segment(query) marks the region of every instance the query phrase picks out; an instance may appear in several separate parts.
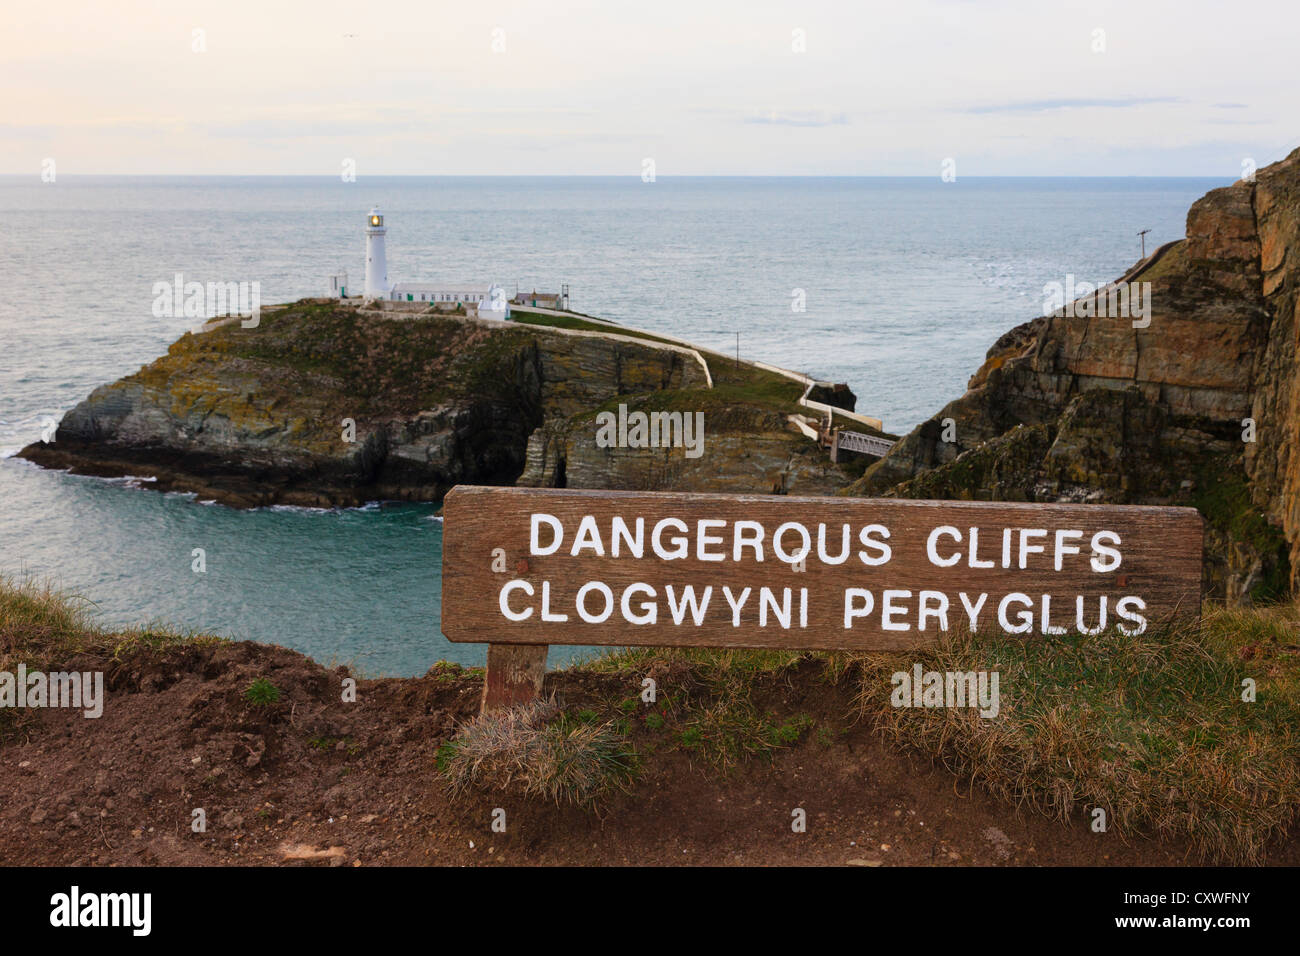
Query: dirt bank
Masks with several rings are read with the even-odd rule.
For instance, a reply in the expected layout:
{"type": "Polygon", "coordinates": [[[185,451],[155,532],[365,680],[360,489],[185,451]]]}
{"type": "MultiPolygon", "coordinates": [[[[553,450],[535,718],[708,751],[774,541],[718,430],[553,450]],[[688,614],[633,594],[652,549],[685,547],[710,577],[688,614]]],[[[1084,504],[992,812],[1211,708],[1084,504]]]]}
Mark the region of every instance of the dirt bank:
{"type": "MultiPolygon", "coordinates": [[[[868,725],[855,721],[851,681],[831,679],[822,661],[811,657],[761,689],[761,705],[779,720],[796,713],[812,721],[794,745],[743,761],[725,772],[687,751],[656,745],[656,733],[638,713],[629,716],[640,768],[629,792],[605,800],[594,812],[504,792],[452,800],[436,765],[440,746],[477,710],[481,676],[443,665],[416,679],[361,680],[355,704],[342,702],[345,669],[329,670],[290,650],[251,643],[210,642],[155,648],[139,645],[117,656],[91,649],[65,662],[66,669],[103,670],[108,691],[102,718],[89,720],[76,711],[50,709],[18,713],[0,746],[0,864],[516,865],[587,864],[1121,865],[1196,862],[1186,846],[1092,833],[1081,817],[1064,823],[1027,811],[1021,814],[926,761],[891,751],[868,725]],[[248,701],[248,688],[259,679],[274,684],[280,698],[267,706],[248,701]],[[807,832],[791,832],[793,809],[806,810],[807,832]],[[505,809],[506,833],[491,831],[493,809],[505,809]],[[197,808],[204,810],[206,832],[191,831],[197,808]]],[[[564,672],[548,676],[548,689],[571,712],[639,694],[641,675],[564,672]]],[[[1300,864],[1300,847],[1294,839],[1270,849],[1269,863],[1300,864]]],[[[661,690],[674,692],[669,674],[661,690]]]]}

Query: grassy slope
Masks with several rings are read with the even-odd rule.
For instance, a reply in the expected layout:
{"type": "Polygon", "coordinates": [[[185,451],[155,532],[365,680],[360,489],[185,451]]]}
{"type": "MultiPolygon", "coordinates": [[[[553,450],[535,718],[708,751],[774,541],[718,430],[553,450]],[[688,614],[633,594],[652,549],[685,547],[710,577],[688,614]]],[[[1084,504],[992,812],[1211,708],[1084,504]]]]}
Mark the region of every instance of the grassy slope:
{"type": "Polygon", "coordinates": [[[0,671],[12,671],[21,661],[31,668],[48,669],[66,662],[75,655],[93,649],[109,651],[111,656],[119,656],[126,651],[144,648],[154,649],[177,644],[219,642],[222,638],[197,632],[187,632],[164,626],[140,626],[123,629],[105,629],[93,623],[94,603],[30,580],[19,582],[0,575],[0,671]]]}
{"type": "MultiPolygon", "coordinates": [[[[184,357],[192,363],[208,359],[218,363],[239,359],[296,374],[285,377],[286,388],[301,389],[303,376],[310,376],[317,387],[346,397],[349,406],[363,414],[411,413],[437,404],[444,399],[472,395],[499,382],[506,369],[502,364],[530,339],[525,330],[496,330],[490,335],[468,335],[464,322],[452,317],[395,313],[390,317],[362,313],[327,302],[303,301],[264,312],[258,328],[242,329],[239,323],[227,324],[200,335],[186,334],[169,349],[169,357],[184,357]]],[[[162,361],[155,375],[172,371],[172,363],[162,361]]],[[[147,378],[152,366],[137,374],[147,378]]]]}
{"type": "MultiPolygon", "coordinates": [[[[797,414],[816,416],[813,411],[798,404],[806,386],[785,376],[707,349],[696,347],[708,366],[714,385],[713,390],[664,390],[653,393],[636,402],[629,403],[628,396],[622,396],[578,416],[575,421],[591,421],[600,411],[614,411],[621,402],[643,411],[721,411],[741,405],[776,412],[782,415],[797,414]]],[[[511,319],[522,324],[549,326],[567,329],[617,334],[680,347],[680,343],[634,328],[591,321],[575,315],[555,316],[515,309],[511,319]]],[[[834,424],[850,430],[891,437],[844,416],[836,416],[834,424]]]]}
{"type": "Polygon", "coordinates": [[[1300,648],[1294,644],[1298,612],[1294,606],[1240,612],[1209,607],[1200,632],[1062,638],[1051,641],[1022,641],[999,635],[965,636],[926,653],[865,657],[859,705],[898,743],[939,757],[949,768],[1009,800],[1062,816],[1079,809],[1104,808],[1111,829],[1155,835],[1186,836],[1204,856],[1226,862],[1256,862],[1268,841],[1285,832],[1300,809],[1300,648]],[[926,670],[997,670],[1000,674],[1003,710],[995,720],[982,719],[969,710],[900,710],[889,706],[890,674],[920,659],[926,670]],[[1242,700],[1244,679],[1256,681],[1258,698],[1251,704],[1242,700]]]}

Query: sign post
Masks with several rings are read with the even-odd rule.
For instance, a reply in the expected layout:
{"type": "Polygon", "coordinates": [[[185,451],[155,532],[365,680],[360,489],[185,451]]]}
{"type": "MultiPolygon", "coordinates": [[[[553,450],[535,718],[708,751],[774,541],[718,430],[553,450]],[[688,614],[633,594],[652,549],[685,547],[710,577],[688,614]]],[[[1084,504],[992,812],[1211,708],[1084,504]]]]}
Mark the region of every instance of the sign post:
{"type": "Polygon", "coordinates": [[[540,690],[547,645],[736,647],[864,651],[903,650],[935,643],[947,631],[1002,632],[1037,641],[1117,627],[1126,634],[1198,621],[1201,601],[1202,518],[1191,508],[699,494],[457,486],[444,501],[442,630],[450,641],[489,643],[484,710],[525,702],[540,690]]]}
{"type": "Polygon", "coordinates": [[[542,689],[548,645],[509,644],[489,643],[485,682],[480,702],[480,712],[506,708],[534,699],[542,689]]]}

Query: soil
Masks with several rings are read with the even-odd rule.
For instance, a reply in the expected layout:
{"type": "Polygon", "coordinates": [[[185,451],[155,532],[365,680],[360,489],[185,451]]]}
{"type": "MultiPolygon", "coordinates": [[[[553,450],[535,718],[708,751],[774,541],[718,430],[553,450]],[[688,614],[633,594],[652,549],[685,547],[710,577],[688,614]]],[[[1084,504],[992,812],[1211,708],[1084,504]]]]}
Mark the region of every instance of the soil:
{"type": "MultiPolygon", "coordinates": [[[[67,662],[64,670],[104,670],[108,699],[98,720],[61,708],[26,712],[0,745],[0,864],[9,865],[624,865],[1168,865],[1198,862],[1184,844],[1093,833],[1082,813],[1067,822],[1010,807],[918,756],[892,751],[869,726],[850,720],[852,687],[828,683],[814,661],[783,678],[767,706],[811,715],[827,733],[808,733],[794,746],[723,772],[687,751],[664,747],[646,755],[634,786],[592,811],[546,803],[505,790],[452,801],[436,765],[437,748],[478,708],[482,677],[437,667],[421,678],[358,680],[356,703],[341,700],[345,668],[328,669],[288,649],[243,642],[140,650],[120,661],[88,654],[67,662]],[[245,689],[257,678],[267,678],[282,692],[278,702],[261,708],[244,700],[245,689]],[[792,832],[793,809],[806,810],[807,832],[792,832]],[[505,810],[506,833],[492,832],[494,809],[505,810]],[[204,810],[205,833],[191,829],[197,808],[204,810]]],[[[569,708],[637,695],[640,676],[567,671],[547,675],[547,691],[569,708]]],[[[1272,847],[1269,864],[1300,864],[1300,839],[1272,847]]]]}

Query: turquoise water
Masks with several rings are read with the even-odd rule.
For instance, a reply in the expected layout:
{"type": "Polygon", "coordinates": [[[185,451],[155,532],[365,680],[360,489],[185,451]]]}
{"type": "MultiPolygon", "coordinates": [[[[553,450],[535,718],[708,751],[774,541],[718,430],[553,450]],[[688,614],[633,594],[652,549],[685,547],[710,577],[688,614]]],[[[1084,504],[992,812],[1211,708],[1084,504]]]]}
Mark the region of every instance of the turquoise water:
{"type": "MultiPolygon", "coordinates": [[[[1147,248],[1181,236],[1187,205],[1222,181],[1195,179],[993,179],[985,180],[761,178],[717,179],[509,178],[386,178],[347,184],[328,178],[157,177],[65,177],[50,185],[31,177],[0,177],[0,455],[10,455],[92,390],[148,363],[195,322],[151,315],[152,286],[180,272],[197,281],[259,281],[264,303],[322,294],[329,274],[342,268],[361,281],[364,212],[377,202],[387,214],[390,279],[439,279],[552,290],[567,281],[574,308],[732,352],[739,331],[742,355],[848,382],[859,395],[858,410],[884,418],[887,429],[904,432],[958,395],[998,334],[1041,313],[1044,283],[1114,278],[1138,258],[1137,230],[1151,228],[1147,248]],[[805,290],[807,312],[791,312],[793,289],[805,290]]],[[[482,646],[449,644],[439,633],[441,527],[429,506],[379,506],[339,513],[285,508],[242,512],[149,490],[147,482],[111,482],[44,471],[7,456],[0,459],[0,572],[49,579],[92,600],[107,624],[157,622],[289,645],[325,662],[352,662],[368,674],[419,674],[439,658],[481,664],[482,646]],[[194,548],[206,552],[206,574],[192,571],[194,548]]],[[[582,652],[553,647],[552,664],[582,652]]]]}
{"type": "MultiPolygon", "coordinates": [[[[439,657],[481,664],[482,649],[475,645],[452,645],[439,634],[441,529],[434,505],[369,506],[362,509],[334,511],[282,508],[245,511],[198,503],[192,496],[151,491],[147,482],[111,481],[47,472],[19,460],[3,462],[5,500],[23,500],[22,510],[5,508],[5,558],[12,558],[11,541],[40,542],[30,551],[47,560],[19,562],[19,569],[45,577],[52,574],[91,599],[106,620],[121,623],[168,623],[289,645],[325,663],[349,663],[367,675],[421,673],[439,657]]],[[[557,647],[555,661],[566,659],[557,647]]]]}

